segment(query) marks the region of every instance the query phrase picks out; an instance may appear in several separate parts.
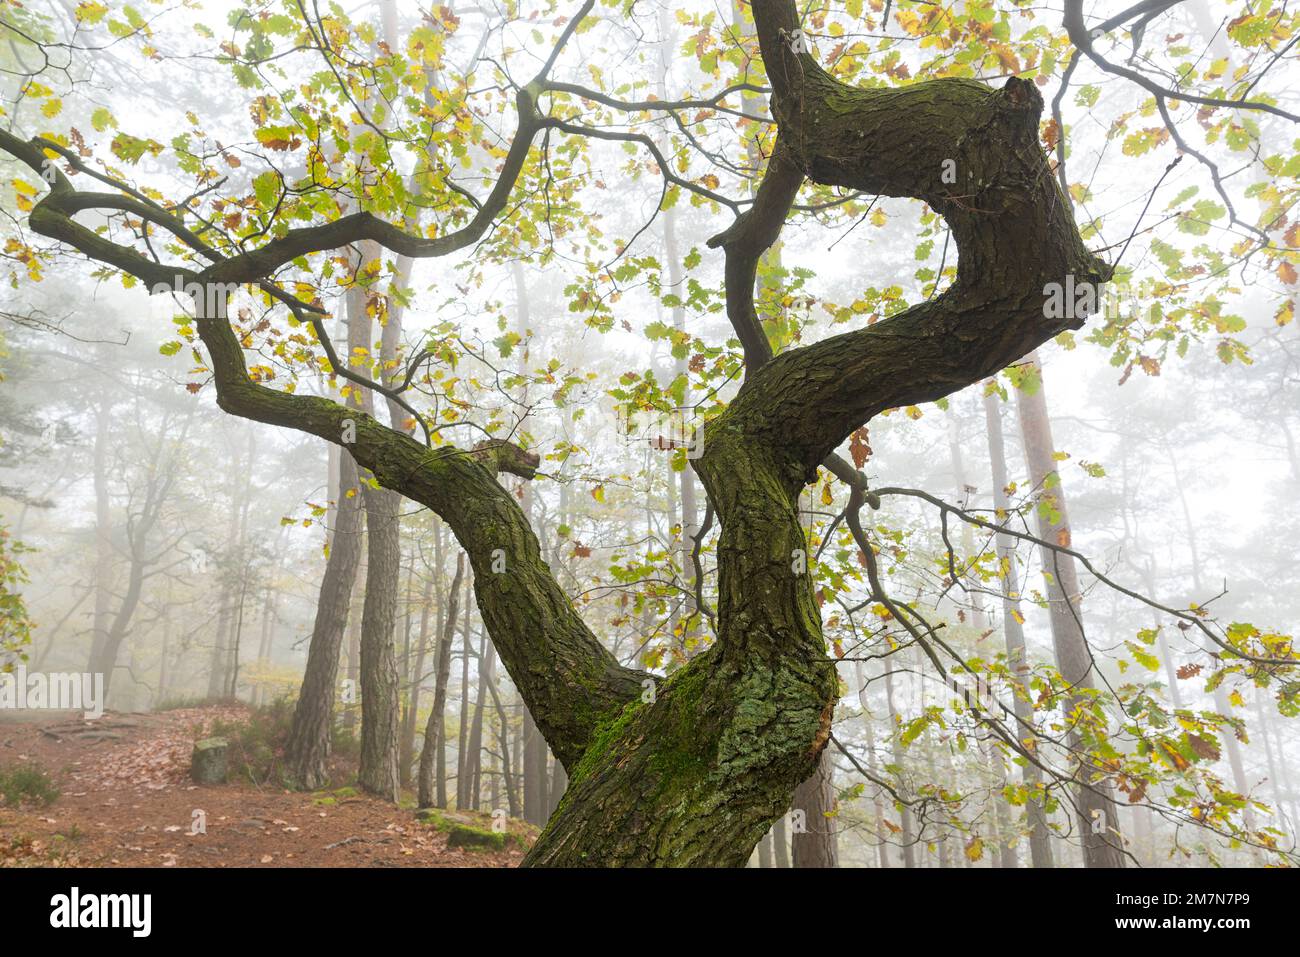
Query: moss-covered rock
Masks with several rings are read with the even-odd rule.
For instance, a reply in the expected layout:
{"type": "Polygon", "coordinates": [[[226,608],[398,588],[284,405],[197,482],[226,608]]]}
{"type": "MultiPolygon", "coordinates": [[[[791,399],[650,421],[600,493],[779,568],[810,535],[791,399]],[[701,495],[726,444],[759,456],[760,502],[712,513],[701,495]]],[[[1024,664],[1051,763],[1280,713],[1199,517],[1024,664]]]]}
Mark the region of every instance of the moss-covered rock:
{"type": "Polygon", "coordinates": [[[493,850],[504,850],[510,838],[509,834],[503,831],[499,832],[461,824],[452,824],[449,831],[447,844],[449,848],[455,847],[478,848],[493,850]]]}
{"type": "Polygon", "coordinates": [[[192,753],[191,772],[192,779],[198,784],[220,784],[226,781],[228,770],[228,757],[229,743],[227,739],[222,737],[213,737],[196,742],[192,753]]]}

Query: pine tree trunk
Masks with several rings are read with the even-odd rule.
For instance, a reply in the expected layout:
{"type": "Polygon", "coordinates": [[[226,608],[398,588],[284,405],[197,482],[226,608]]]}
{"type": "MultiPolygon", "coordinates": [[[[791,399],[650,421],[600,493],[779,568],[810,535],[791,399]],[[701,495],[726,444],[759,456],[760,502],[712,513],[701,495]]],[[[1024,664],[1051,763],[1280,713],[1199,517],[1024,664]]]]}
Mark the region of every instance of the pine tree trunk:
{"type": "Polygon", "coordinates": [[[92,674],[97,673],[94,666],[102,654],[102,646],[106,642],[111,621],[111,598],[115,568],[112,542],[111,511],[108,466],[108,449],[112,440],[110,435],[111,417],[110,390],[105,386],[96,409],[93,449],[93,482],[95,498],[95,561],[93,632],[88,669],[92,674]]]}
{"type": "MultiPolygon", "coordinates": [[[[914,846],[918,839],[914,826],[914,819],[910,803],[910,794],[903,777],[898,775],[898,794],[901,801],[899,838],[904,868],[912,868],[916,866],[914,846]]],[[[900,724],[901,718],[895,704],[892,660],[885,658],[885,685],[893,764],[899,768],[904,768],[900,736],[900,724]]]]}
{"type": "MultiPolygon", "coordinates": [[[[488,685],[498,719],[498,742],[500,754],[500,781],[505,790],[507,809],[511,817],[518,817],[521,812],[518,796],[517,782],[512,765],[511,730],[507,712],[496,683],[495,672],[495,660],[488,676],[488,685]]],[[[500,795],[494,778],[492,805],[490,810],[494,812],[500,807],[500,795]]]]}
{"type": "Polygon", "coordinates": [[[464,572],[464,553],[457,555],[456,573],[449,590],[442,635],[438,645],[434,699],[425,729],[418,778],[419,786],[418,802],[420,807],[435,806],[446,809],[447,801],[445,754],[445,710],[454,636],[459,607],[460,586],[464,572]]]}
{"type": "Polygon", "coordinates": [[[787,832],[786,817],[782,815],[776,819],[771,828],[771,835],[775,868],[787,868],[791,867],[790,858],[790,842],[787,832]]]}
{"type": "Polygon", "coordinates": [[[838,866],[838,846],[836,821],[833,815],[835,810],[835,795],[829,749],[824,749],[815,772],[795,790],[793,807],[804,811],[805,829],[803,833],[796,832],[792,838],[792,860],[794,868],[832,868],[838,866]]]}
{"type": "Polygon", "coordinates": [[[470,720],[469,696],[470,692],[470,663],[472,656],[471,643],[471,633],[469,621],[470,597],[467,591],[466,600],[466,612],[462,633],[462,657],[458,730],[457,769],[457,798],[456,805],[458,809],[467,809],[470,804],[469,786],[471,777],[468,743],[470,720]]]}
{"type": "Polygon", "coordinates": [[[327,766],[330,753],[333,712],[340,654],[348,622],[351,597],[360,562],[362,514],[357,471],[351,456],[345,452],[339,458],[339,498],[336,505],[330,550],[322,580],[305,673],[295,709],[285,757],[289,775],[301,787],[312,790],[325,786],[329,780],[327,766]]]}
{"type": "Polygon", "coordinates": [[[403,785],[410,783],[415,751],[414,745],[427,656],[433,587],[433,573],[425,584],[420,598],[421,612],[416,655],[409,683],[408,704],[402,731],[401,744],[399,748],[399,766],[404,777],[403,785]]]}
{"type": "Polygon", "coordinates": [[[362,485],[367,517],[368,561],[360,647],[362,737],[358,781],[363,790],[390,801],[397,801],[399,786],[398,761],[398,680],[394,645],[400,565],[399,515],[401,496],[394,492],[362,485]]]}
{"type": "MultiPolygon", "coordinates": [[[[1014,544],[1009,536],[997,535],[997,549],[1002,575],[1003,629],[1008,665],[1016,677],[1012,702],[1018,730],[1018,738],[1030,749],[1037,737],[1033,732],[1033,710],[1025,680],[1030,668],[1020,609],[1020,583],[1014,544]]],[[[1044,805],[1045,795],[1041,790],[1042,770],[1030,761],[1021,770],[1024,786],[1031,793],[1026,802],[1026,810],[1032,867],[1049,869],[1053,866],[1051,842],[1044,805]]],[[[984,397],[987,437],[991,465],[994,506],[998,517],[1010,515],[1009,482],[1002,417],[998,399],[987,390],[984,397]]]]}
{"type": "MultiPolygon", "coordinates": [[[[1071,694],[1066,698],[1067,744],[1077,760],[1079,785],[1075,792],[1080,837],[1086,867],[1122,867],[1124,862],[1118,812],[1102,773],[1085,754],[1091,740],[1087,728],[1089,720],[1106,720],[1103,715],[1093,719],[1087,694],[1071,694]]],[[[1038,371],[1037,386],[1015,390],[1031,482],[1037,491],[1039,505],[1035,510],[1038,537],[1048,542],[1069,546],[1071,538],[1065,495],[1057,472],[1053,439],[1040,366],[1035,354],[1029,361],[1038,371]]],[[[1040,547],[1058,672],[1072,688],[1090,689],[1096,677],[1091,654],[1082,626],[1081,591],[1074,559],[1046,547],[1040,547]]]]}
{"type": "Polygon", "coordinates": [[[467,795],[469,809],[478,811],[482,793],[482,771],[483,721],[488,691],[488,681],[494,649],[486,634],[481,638],[478,661],[476,691],[473,714],[467,741],[467,795]]]}
{"type": "MultiPolygon", "coordinates": [[[[355,737],[358,723],[359,710],[358,699],[361,691],[360,670],[360,643],[361,613],[355,605],[349,609],[345,648],[347,685],[351,692],[350,700],[346,701],[343,709],[341,725],[350,737],[355,737]]],[[[359,536],[362,542],[361,550],[363,567],[366,562],[364,537],[359,536]]],[[[357,495],[361,500],[361,493],[358,486],[357,495]]],[[[361,510],[364,517],[364,505],[361,510]]]]}
{"type": "Polygon", "coordinates": [[[568,776],[562,763],[558,758],[553,762],[549,792],[549,806],[547,812],[548,820],[558,807],[566,791],[568,783],[568,776]]]}
{"type": "Polygon", "coordinates": [[[523,709],[523,726],[522,730],[523,752],[524,820],[539,825],[545,822],[549,805],[545,789],[547,781],[545,744],[525,705],[523,709]]]}

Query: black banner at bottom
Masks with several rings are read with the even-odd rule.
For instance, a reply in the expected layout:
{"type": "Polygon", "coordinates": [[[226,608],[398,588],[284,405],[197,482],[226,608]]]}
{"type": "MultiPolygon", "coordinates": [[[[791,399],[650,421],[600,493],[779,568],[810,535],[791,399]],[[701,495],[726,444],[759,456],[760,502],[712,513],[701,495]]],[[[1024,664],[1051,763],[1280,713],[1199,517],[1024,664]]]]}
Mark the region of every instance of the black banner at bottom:
{"type": "Polygon", "coordinates": [[[1296,881],[1286,870],[806,870],[776,869],[665,871],[634,870],[538,871],[498,869],[0,869],[0,911],[6,941],[75,935],[83,945],[95,938],[129,948],[151,942],[249,942],[333,946],[376,942],[376,935],[467,931],[487,934],[485,942],[531,941],[563,928],[580,915],[581,934],[614,933],[653,940],[657,925],[667,933],[680,920],[691,920],[695,940],[711,926],[732,945],[750,936],[769,945],[775,921],[868,921],[881,933],[905,932],[919,943],[930,932],[950,942],[954,934],[980,941],[998,924],[1016,933],[1150,935],[1196,933],[1231,947],[1233,935],[1258,931],[1278,933],[1293,925],[1296,881]]]}

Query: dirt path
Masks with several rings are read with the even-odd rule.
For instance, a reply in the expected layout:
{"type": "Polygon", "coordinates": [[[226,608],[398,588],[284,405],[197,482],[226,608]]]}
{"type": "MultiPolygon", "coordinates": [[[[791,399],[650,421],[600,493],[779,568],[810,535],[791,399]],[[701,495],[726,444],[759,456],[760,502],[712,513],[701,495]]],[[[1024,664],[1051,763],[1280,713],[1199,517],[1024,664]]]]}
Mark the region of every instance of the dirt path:
{"type": "MultiPolygon", "coordinates": [[[[414,813],[345,789],[314,794],[257,788],[243,783],[198,787],[188,778],[192,743],[214,720],[241,721],[248,713],[240,707],[208,707],[147,714],[110,714],[88,723],[77,715],[48,712],[15,720],[15,713],[0,714],[0,767],[35,762],[57,782],[62,794],[49,808],[0,808],[0,866],[113,866],[509,867],[518,865],[524,851],[512,842],[505,851],[447,847],[447,831],[416,821],[414,813]],[[197,810],[203,812],[207,833],[193,833],[197,810]]],[[[489,828],[490,817],[478,814],[471,823],[489,828]]]]}

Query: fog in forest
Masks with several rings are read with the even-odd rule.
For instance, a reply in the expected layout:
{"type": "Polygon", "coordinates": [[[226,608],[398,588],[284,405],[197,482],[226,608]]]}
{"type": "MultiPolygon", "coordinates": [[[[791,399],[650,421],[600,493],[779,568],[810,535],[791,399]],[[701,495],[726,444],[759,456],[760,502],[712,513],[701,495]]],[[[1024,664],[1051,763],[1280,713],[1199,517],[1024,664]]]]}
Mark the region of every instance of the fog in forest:
{"type": "MultiPolygon", "coordinates": [[[[782,228],[753,255],[748,305],[732,292],[740,254],[716,237],[754,210],[779,161],[762,4],[597,4],[585,27],[566,33],[579,6],[374,3],[328,9],[249,1],[97,13],[71,3],[5,5],[2,350],[0,361],[0,741],[0,837],[25,836],[5,857],[89,865],[362,864],[677,863],[791,867],[942,868],[1290,866],[1300,862],[1300,698],[1292,633],[1300,613],[1300,345],[1296,307],[1298,131],[1290,116],[1174,103],[1175,142],[1147,89],[1082,58],[1054,108],[1069,47],[1061,12],[1002,0],[958,3],[949,34],[922,3],[815,3],[799,14],[812,57],[842,82],[876,88],[952,76],[1031,80],[1046,186],[1091,253],[1118,268],[1085,305],[1080,286],[1030,288],[1044,333],[998,318],[1020,292],[999,286],[977,331],[929,334],[890,324],[965,294],[954,232],[916,190],[873,171],[858,185],[811,158],[782,228]],[[52,188],[20,150],[30,137],[59,135],[61,181],[130,202],[82,205],[74,222],[151,265],[137,274],[67,227],[46,235],[32,206],[52,188]],[[371,214],[416,237],[410,250],[364,229],[234,277],[218,297],[183,277],[239,256],[313,227],[371,214]],[[517,106],[535,73],[558,86],[536,100],[544,118],[503,205],[457,249],[426,251],[474,224],[513,155],[517,106]],[[939,365],[981,337],[1015,353],[1007,362],[939,365]],[[859,357],[850,332],[902,329],[881,362],[859,357]],[[748,308],[773,358],[760,371],[736,317],[748,308]],[[129,841],[96,829],[86,794],[105,796],[109,831],[147,830],[129,841]],[[239,817],[275,819],[253,838],[221,835],[239,817]],[[802,349],[844,334],[816,365],[796,365],[802,349]],[[618,818],[669,821],[643,841],[618,818]],[[217,341],[242,356],[246,371],[228,376],[217,341]],[[783,654],[810,661],[807,694],[783,654]],[[400,827],[397,843],[374,843],[379,821],[400,827]]],[[[1164,84],[1184,62],[1202,95],[1267,101],[1295,109],[1294,15],[1278,13],[1273,40],[1247,36],[1236,4],[1194,0],[1160,11],[1141,37],[1126,19],[1095,48],[1164,84]]],[[[979,221],[993,189],[944,210],[979,221]]],[[[1131,5],[1090,4],[1090,26],[1131,5]]],[[[883,147],[861,169],[906,161],[883,147]]],[[[979,246],[970,262],[1009,267],[979,246]]]]}

